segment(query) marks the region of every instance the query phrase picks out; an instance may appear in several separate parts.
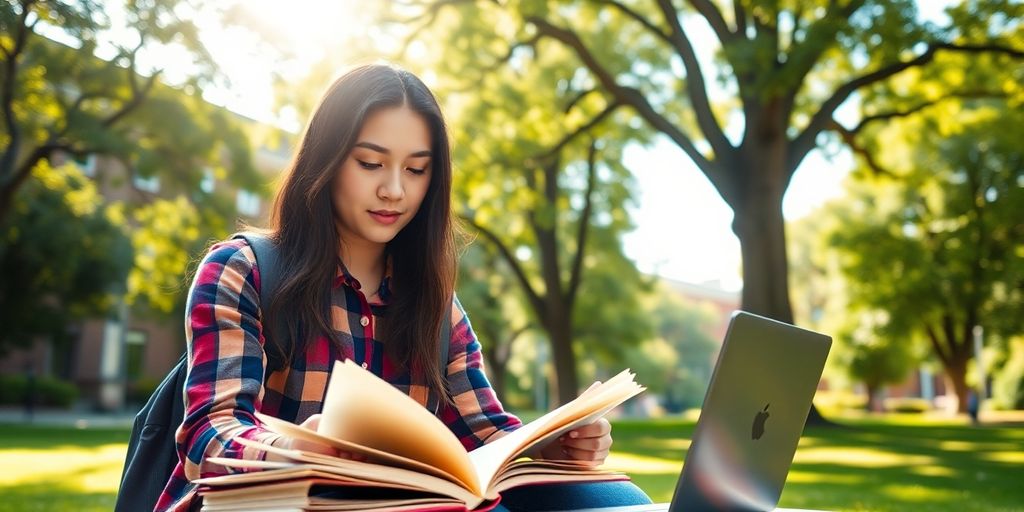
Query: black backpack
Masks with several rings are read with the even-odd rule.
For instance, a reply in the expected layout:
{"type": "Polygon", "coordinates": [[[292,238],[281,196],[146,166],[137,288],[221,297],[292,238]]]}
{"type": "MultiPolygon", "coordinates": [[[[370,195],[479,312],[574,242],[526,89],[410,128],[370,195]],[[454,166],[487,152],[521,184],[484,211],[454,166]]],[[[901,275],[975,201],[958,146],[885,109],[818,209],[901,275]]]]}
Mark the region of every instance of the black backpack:
{"type": "MultiPolygon", "coordinates": [[[[183,354],[175,366],[158,386],[147,402],[135,417],[115,506],[115,512],[132,512],[153,510],[178,461],[175,439],[175,431],[184,420],[184,390],[187,372],[187,354],[183,354]]],[[[254,251],[261,278],[260,304],[268,304],[279,283],[278,249],[270,239],[262,235],[247,233],[237,234],[231,238],[244,238],[254,251]]],[[[449,321],[442,321],[440,355],[442,368],[446,368],[451,325],[449,321]]],[[[289,353],[288,346],[283,351],[267,350],[268,364],[267,374],[284,366],[277,356],[278,352],[289,353]]],[[[286,336],[278,341],[264,331],[265,343],[290,343],[286,336]]]]}

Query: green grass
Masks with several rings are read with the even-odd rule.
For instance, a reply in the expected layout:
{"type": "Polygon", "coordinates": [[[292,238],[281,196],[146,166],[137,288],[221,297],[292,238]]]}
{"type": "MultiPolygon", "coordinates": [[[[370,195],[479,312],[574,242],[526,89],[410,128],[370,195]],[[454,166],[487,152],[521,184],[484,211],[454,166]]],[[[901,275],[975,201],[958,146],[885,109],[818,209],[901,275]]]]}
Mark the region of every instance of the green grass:
{"type": "Polygon", "coordinates": [[[0,511],[112,511],[125,453],[129,432],[125,429],[86,429],[43,427],[20,425],[0,425],[0,491],[0,511]]]}
{"type": "MultiPolygon", "coordinates": [[[[1024,430],[1017,426],[971,428],[960,423],[925,420],[913,416],[846,421],[843,428],[811,428],[805,433],[779,506],[784,507],[860,511],[926,510],[931,511],[1024,511],[1024,430]]],[[[0,511],[104,511],[111,510],[124,456],[126,429],[79,429],[0,425],[0,511]]],[[[670,500],[694,423],[680,420],[619,421],[614,426],[615,446],[608,465],[629,472],[636,483],[658,501],[670,500]]]]}
{"type": "MultiPolygon", "coordinates": [[[[779,507],[858,511],[900,511],[912,509],[934,511],[1007,511],[1024,509],[1024,430],[1019,427],[989,427],[973,428],[962,423],[924,420],[917,416],[890,416],[883,419],[846,420],[841,428],[808,428],[802,437],[779,507]]],[[[693,422],[669,421],[618,422],[613,429],[614,445],[609,464],[630,473],[634,481],[656,501],[670,501],[693,427],[693,422]]]]}

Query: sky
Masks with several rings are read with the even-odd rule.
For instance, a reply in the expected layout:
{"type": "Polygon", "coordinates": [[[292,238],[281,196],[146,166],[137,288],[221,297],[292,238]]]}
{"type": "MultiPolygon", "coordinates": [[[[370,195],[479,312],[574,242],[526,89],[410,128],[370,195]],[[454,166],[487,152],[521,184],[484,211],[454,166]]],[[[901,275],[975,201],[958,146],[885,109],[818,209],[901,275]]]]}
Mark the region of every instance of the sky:
{"type": "MultiPolygon", "coordinates": [[[[691,283],[706,284],[734,291],[742,288],[740,243],[731,230],[732,212],[692,162],[668,138],[662,137],[649,147],[630,146],[625,155],[625,165],[636,174],[638,206],[631,212],[637,228],[624,237],[624,250],[637,264],[641,271],[691,283]]],[[[230,87],[208,88],[203,95],[207,100],[258,120],[283,124],[296,130],[303,120],[274,118],[274,94],[268,69],[273,65],[262,50],[236,31],[225,30],[213,16],[200,16],[201,36],[230,82],[230,87]]],[[[298,76],[320,58],[340,31],[365,29],[354,15],[356,0],[295,0],[284,10],[276,0],[250,0],[245,3],[248,15],[285,40],[298,57],[284,72],[298,76]]],[[[828,159],[816,149],[804,161],[797,171],[784,197],[783,212],[787,220],[800,218],[840,193],[843,180],[854,165],[854,158],[846,149],[828,159]]],[[[706,24],[694,19],[684,23],[684,28],[693,40],[705,73],[712,68],[712,51],[715,46],[714,36],[706,24]]],[[[187,65],[174,65],[175,55],[169,50],[152,52],[146,56],[152,65],[163,67],[168,78],[174,82],[175,74],[188,73],[187,65]]],[[[922,18],[940,21],[943,7],[951,0],[923,0],[919,5],[922,18]]],[[[841,122],[856,117],[856,97],[840,107],[837,117],[841,122]]],[[[727,97],[730,93],[708,79],[710,99],[727,97]]],[[[738,124],[731,123],[726,134],[736,141],[738,124]]],[[[116,13],[111,13],[113,26],[119,25],[116,13]]]]}

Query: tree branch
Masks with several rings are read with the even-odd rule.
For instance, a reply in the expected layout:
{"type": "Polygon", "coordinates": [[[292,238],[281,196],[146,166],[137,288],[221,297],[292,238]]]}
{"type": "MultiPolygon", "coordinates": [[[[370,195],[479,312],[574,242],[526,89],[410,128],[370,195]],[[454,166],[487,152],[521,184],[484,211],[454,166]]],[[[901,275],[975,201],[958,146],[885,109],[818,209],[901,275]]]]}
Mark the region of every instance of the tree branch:
{"type": "Polygon", "coordinates": [[[487,228],[477,223],[475,219],[467,215],[461,214],[460,218],[466,222],[490,241],[509,265],[523,289],[524,293],[532,307],[540,314],[544,312],[544,304],[540,296],[535,292],[519,262],[508,248],[494,232],[487,228]]]}
{"type": "Polygon", "coordinates": [[[541,154],[528,158],[528,161],[534,161],[541,162],[561,152],[562,149],[580,135],[589,132],[618,108],[622,104],[617,102],[613,102],[588,122],[580,126],[572,132],[566,135],[550,149],[541,154]]]}
{"type": "Polygon", "coordinates": [[[144,102],[154,86],[162,70],[155,71],[146,81],[142,88],[139,87],[135,76],[134,65],[129,68],[130,79],[132,94],[132,98],[127,102],[118,110],[106,118],[101,122],[104,127],[109,127],[114,124],[137,108],[144,102]]]}
{"type": "Polygon", "coordinates": [[[944,366],[948,367],[951,362],[951,357],[946,351],[938,337],[938,335],[932,325],[926,325],[927,336],[936,354],[942,362],[944,366]]]}
{"type": "Polygon", "coordinates": [[[700,152],[689,137],[661,115],[656,112],[640,91],[619,85],[612,74],[602,66],[574,32],[553,25],[543,18],[530,15],[526,20],[537,28],[539,34],[553,38],[572,48],[587,68],[610,93],[620,102],[631,106],[650,124],[657,130],[665,134],[677,144],[709,178],[714,184],[723,179],[717,166],[700,152]]]}
{"type": "MultiPolygon", "coordinates": [[[[484,75],[495,72],[510,60],[517,49],[525,46],[534,47],[541,37],[541,34],[534,34],[531,38],[525,41],[521,41],[511,44],[506,54],[500,57],[491,64],[480,69],[480,75],[484,75]]],[[[459,89],[459,92],[468,92],[478,90],[479,86],[479,82],[472,82],[467,87],[459,89]]]]}
{"type": "MultiPolygon", "coordinates": [[[[404,55],[407,50],[409,45],[417,38],[422,31],[433,24],[442,9],[449,6],[475,3],[477,0],[439,0],[425,4],[416,4],[425,7],[425,11],[411,17],[403,19],[392,19],[395,23],[405,26],[418,22],[419,23],[404,39],[398,52],[399,57],[404,55]]],[[[410,6],[414,4],[409,3],[410,6]]]]}
{"type": "Polygon", "coordinates": [[[496,358],[502,361],[507,361],[511,353],[512,346],[517,339],[530,328],[529,324],[519,327],[511,331],[508,336],[494,347],[496,358]]]}
{"type": "Polygon", "coordinates": [[[954,92],[936,99],[922,102],[906,110],[901,111],[897,110],[885,112],[864,117],[854,128],[848,130],[855,134],[859,133],[867,124],[879,121],[885,121],[898,118],[907,117],[936,104],[949,99],[967,99],[1006,98],[1008,95],[1002,92],[984,91],[963,91],[959,92],[954,92]]]}
{"type": "Polygon", "coordinates": [[[789,103],[794,102],[800,84],[804,83],[808,75],[824,53],[830,48],[830,44],[822,44],[822,41],[834,42],[841,26],[827,20],[848,19],[857,10],[863,6],[865,0],[852,0],[840,8],[837,2],[830,2],[822,19],[810,27],[802,43],[798,44],[794,41],[787,56],[786,65],[787,70],[793,71],[786,74],[792,77],[789,87],[788,98],[789,103]]]}
{"type": "Polygon", "coordinates": [[[566,289],[565,298],[568,305],[567,310],[572,312],[582,277],[582,270],[590,219],[593,208],[593,193],[596,187],[597,178],[596,165],[596,142],[592,140],[588,152],[587,162],[588,168],[588,176],[584,207],[581,211],[577,233],[576,253],[572,264],[569,284],[566,289]]]}
{"type": "MultiPolygon", "coordinates": [[[[678,18],[678,14],[670,0],[657,0],[662,13],[671,29],[671,41],[682,60],[686,71],[686,84],[688,95],[693,106],[698,125],[711,146],[716,157],[724,157],[730,150],[734,149],[724,134],[711,108],[702,71],[691,42],[684,32],[678,18]]],[[[720,13],[714,6],[710,6],[711,10],[720,17],[720,13]]],[[[702,2],[693,2],[697,4],[702,2]]]]}
{"type": "Polygon", "coordinates": [[[830,127],[833,131],[837,132],[850,149],[856,154],[861,156],[865,161],[869,168],[878,175],[884,175],[892,177],[896,177],[895,173],[883,168],[875,159],[872,153],[865,147],[856,142],[856,132],[845,128],[839,123],[833,120],[830,127]]]}
{"type": "Polygon", "coordinates": [[[612,0],[592,0],[599,4],[609,5],[614,7],[630,18],[639,23],[659,38],[667,43],[671,43],[668,35],[659,27],[655,25],[644,16],[625,5],[619,2],[612,0]]]}
{"type": "Polygon", "coordinates": [[[595,88],[592,88],[581,92],[571,99],[569,103],[563,108],[563,113],[568,113],[583,99],[587,96],[591,94],[599,92],[599,89],[595,88]]]}
{"type": "Polygon", "coordinates": [[[1006,54],[1015,58],[1024,58],[1024,51],[998,45],[959,45],[948,43],[933,43],[921,55],[906,61],[891,63],[873,71],[857,77],[839,86],[812,117],[808,125],[793,141],[790,146],[788,166],[791,173],[816,144],[816,136],[829,126],[835,111],[852,93],[861,88],[886,79],[909,68],[922,66],[931,62],[939,50],[973,53],[984,53],[989,52],[1006,54]]]}
{"type": "MultiPolygon", "coordinates": [[[[689,0],[689,2],[697,11],[709,24],[723,46],[731,42],[735,39],[736,35],[731,32],[720,10],[709,0],[689,0]]],[[[664,8],[664,4],[671,6],[671,0],[659,0],[659,4],[664,8]]],[[[738,0],[733,0],[734,5],[738,4],[738,0]]],[[[676,24],[679,23],[677,18],[676,24]]]]}
{"type": "Polygon", "coordinates": [[[735,33],[740,37],[747,39],[747,15],[742,5],[741,0],[732,0],[734,19],[736,26],[735,33]]]}
{"type": "Polygon", "coordinates": [[[10,180],[19,182],[24,178],[18,178],[14,169],[16,160],[22,144],[22,133],[18,126],[14,111],[14,101],[16,94],[18,61],[25,48],[28,36],[32,30],[26,23],[33,1],[24,1],[22,5],[22,11],[18,19],[18,30],[14,38],[13,45],[9,52],[5,51],[6,59],[4,63],[4,78],[2,88],[0,92],[0,111],[3,115],[5,128],[7,129],[8,143],[0,160],[0,181],[5,187],[10,180]]]}
{"type": "MultiPolygon", "coordinates": [[[[549,304],[554,300],[562,298],[564,286],[563,282],[559,255],[560,251],[557,212],[556,207],[559,193],[558,176],[561,169],[561,156],[549,160],[541,165],[544,181],[540,190],[552,216],[549,225],[543,225],[538,220],[536,207],[531,209],[527,212],[528,221],[533,231],[540,254],[541,270],[541,276],[545,284],[545,298],[549,304]]],[[[531,188],[537,190],[536,180],[528,180],[531,188]]]]}

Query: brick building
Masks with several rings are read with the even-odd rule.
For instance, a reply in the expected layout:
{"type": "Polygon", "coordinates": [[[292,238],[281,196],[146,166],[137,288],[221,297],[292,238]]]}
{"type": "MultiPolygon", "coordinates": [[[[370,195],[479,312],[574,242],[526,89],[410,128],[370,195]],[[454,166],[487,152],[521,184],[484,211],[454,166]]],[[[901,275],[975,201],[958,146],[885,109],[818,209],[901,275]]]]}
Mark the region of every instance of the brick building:
{"type": "MultiPolygon", "coordinates": [[[[48,340],[38,340],[30,349],[14,351],[0,359],[0,374],[32,373],[39,376],[48,376],[72,382],[78,389],[80,406],[100,410],[121,410],[137,406],[177,361],[185,348],[183,321],[177,314],[164,318],[122,305],[119,310],[104,318],[91,319],[74,326],[69,350],[56,351],[48,340]]],[[[182,192],[162,187],[158,176],[143,178],[116,159],[96,154],[80,160],[73,160],[85,175],[93,179],[102,197],[109,201],[120,201],[137,206],[161,198],[172,198],[182,192]]],[[[199,187],[203,193],[233,194],[237,219],[253,225],[262,225],[268,216],[270,201],[267,194],[235,187],[229,182],[218,180],[210,169],[206,169],[199,187]]],[[[262,137],[277,142],[276,149],[267,144],[254,143],[253,164],[270,183],[289,164],[291,136],[240,116],[235,117],[248,133],[274,131],[274,137],[262,137]]],[[[56,166],[68,163],[70,156],[57,155],[51,163],[56,166]]]]}

